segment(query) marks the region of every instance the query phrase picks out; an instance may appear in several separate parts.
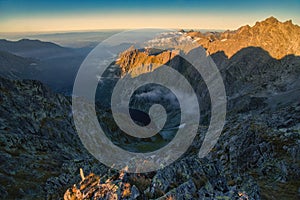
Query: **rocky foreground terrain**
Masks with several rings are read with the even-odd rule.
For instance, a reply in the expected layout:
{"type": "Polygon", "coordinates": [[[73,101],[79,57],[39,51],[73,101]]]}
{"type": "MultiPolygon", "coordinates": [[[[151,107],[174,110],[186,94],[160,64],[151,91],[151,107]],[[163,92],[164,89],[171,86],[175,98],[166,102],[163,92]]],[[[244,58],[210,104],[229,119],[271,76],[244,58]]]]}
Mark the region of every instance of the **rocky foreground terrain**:
{"type": "MultiPolygon", "coordinates": [[[[284,30],[297,35],[290,34],[289,48],[283,39],[278,41],[284,50],[268,49],[264,45],[248,43],[231,51],[217,47],[224,38],[214,33],[216,39],[208,44],[216,47],[203,46],[208,49],[211,56],[219,68],[224,81],[228,98],[226,124],[217,144],[206,158],[200,159],[197,155],[207,127],[205,119],[199,128],[199,132],[189,150],[176,162],[158,171],[144,174],[131,174],[112,170],[95,160],[84,148],[77,134],[73,123],[70,98],[53,92],[38,81],[0,79],[0,166],[0,199],[156,199],[300,199],[300,78],[299,35],[299,27],[288,22],[282,23],[270,18],[263,22],[257,23],[254,27],[246,28],[249,33],[257,29],[266,31],[254,32],[257,38],[263,37],[264,33],[270,31],[268,26],[281,28],[272,28],[272,36],[259,41],[270,40],[269,45],[275,43],[276,38],[281,36],[284,30]],[[271,26],[270,22],[278,25],[271,26]]],[[[122,73],[130,73],[136,65],[148,66],[151,60],[159,64],[169,64],[176,69],[179,65],[187,66],[179,58],[167,51],[153,53],[148,50],[130,49],[121,54],[117,64],[122,73]]],[[[105,108],[97,107],[99,119],[107,118],[111,120],[110,112],[105,108]]],[[[239,38],[240,30],[228,33],[228,42],[233,38],[239,38]]],[[[201,99],[209,106],[205,89],[201,99]]],[[[196,77],[194,81],[199,81],[199,90],[205,88],[201,80],[196,77]]],[[[184,37],[196,32],[183,33],[184,37]]],[[[207,121],[210,113],[204,113],[207,121]]],[[[118,138],[117,130],[113,136],[118,138]]]]}

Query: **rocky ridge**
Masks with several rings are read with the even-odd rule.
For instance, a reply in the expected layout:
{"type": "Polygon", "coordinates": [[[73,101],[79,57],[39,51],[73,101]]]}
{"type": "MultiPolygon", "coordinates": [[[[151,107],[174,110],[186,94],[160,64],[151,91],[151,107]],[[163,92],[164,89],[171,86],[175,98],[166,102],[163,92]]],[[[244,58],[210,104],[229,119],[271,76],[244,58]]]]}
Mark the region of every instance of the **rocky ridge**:
{"type": "Polygon", "coordinates": [[[119,55],[116,63],[121,69],[122,77],[127,73],[129,73],[133,76],[153,71],[160,66],[169,62],[176,56],[180,55],[181,52],[186,54],[196,46],[188,46],[184,40],[196,42],[206,50],[208,54],[212,56],[219,68],[226,65],[228,66],[227,60],[236,59],[237,55],[241,60],[241,54],[256,53],[256,49],[250,52],[251,47],[255,47],[260,51],[262,50],[273,58],[280,60],[288,56],[300,56],[300,27],[289,21],[283,23],[272,17],[271,17],[261,22],[257,22],[252,28],[248,25],[240,27],[238,30],[232,31],[205,33],[191,31],[180,34],[170,33],[170,35],[163,35],[155,39],[149,41],[149,46],[144,49],[135,49],[134,45],[119,55]],[[164,48],[170,43],[177,48],[173,49],[164,48]],[[247,53],[244,52],[245,49],[249,49],[247,53]],[[182,39],[188,37],[188,39],[182,39]]]}
{"type": "Polygon", "coordinates": [[[226,31],[222,33],[207,33],[203,34],[198,32],[187,32],[186,34],[194,39],[202,46],[211,54],[217,53],[219,51],[223,51],[229,58],[231,57],[243,48],[251,46],[256,47],[260,47],[267,51],[273,58],[280,59],[287,55],[293,54],[294,55],[300,55],[300,26],[293,24],[291,20],[284,22],[278,21],[275,17],[270,17],[263,21],[257,22],[252,28],[248,25],[243,26],[238,29],[234,31],[226,31]]]}

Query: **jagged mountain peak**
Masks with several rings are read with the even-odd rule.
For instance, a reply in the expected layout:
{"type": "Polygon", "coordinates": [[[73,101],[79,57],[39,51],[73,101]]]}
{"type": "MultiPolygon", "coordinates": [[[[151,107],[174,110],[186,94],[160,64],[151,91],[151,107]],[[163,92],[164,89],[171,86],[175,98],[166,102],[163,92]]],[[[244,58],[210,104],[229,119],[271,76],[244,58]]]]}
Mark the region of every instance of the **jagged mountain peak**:
{"type": "Polygon", "coordinates": [[[271,24],[277,23],[280,21],[278,19],[273,16],[271,16],[262,21],[263,22],[271,24]]]}
{"type": "Polygon", "coordinates": [[[270,17],[269,17],[262,21],[256,22],[254,26],[250,28],[255,28],[259,27],[262,28],[266,28],[270,26],[273,27],[281,26],[287,28],[289,26],[291,28],[295,28],[299,27],[298,25],[294,24],[293,23],[291,19],[284,22],[279,21],[278,19],[272,16],[270,17]]]}

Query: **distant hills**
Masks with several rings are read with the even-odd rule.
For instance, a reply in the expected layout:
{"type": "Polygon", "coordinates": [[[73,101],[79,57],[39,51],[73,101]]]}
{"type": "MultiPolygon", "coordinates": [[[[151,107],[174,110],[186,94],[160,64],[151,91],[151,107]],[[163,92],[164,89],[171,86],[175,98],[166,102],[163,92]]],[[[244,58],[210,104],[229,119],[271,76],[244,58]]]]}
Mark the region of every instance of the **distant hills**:
{"type": "Polygon", "coordinates": [[[23,39],[18,41],[9,41],[1,38],[0,43],[0,76],[12,79],[26,79],[39,80],[53,88],[55,91],[69,94],[72,89],[73,82],[75,78],[77,71],[83,60],[89,52],[89,49],[78,49],[66,48],[53,43],[36,40],[23,39]]]}
{"type": "Polygon", "coordinates": [[[59,46],[59,45],[49,42],[45,42],[38,40],[34,40],[24,39],[17,41],[10,41],[3,39],[1,40],[0,41],[0,50],[9,52],[19,56],[26,57],[28,57],[40,59],[51,59],[56,57],[60,57],[71,56],[72,54],[72,49],[59,46]]]}

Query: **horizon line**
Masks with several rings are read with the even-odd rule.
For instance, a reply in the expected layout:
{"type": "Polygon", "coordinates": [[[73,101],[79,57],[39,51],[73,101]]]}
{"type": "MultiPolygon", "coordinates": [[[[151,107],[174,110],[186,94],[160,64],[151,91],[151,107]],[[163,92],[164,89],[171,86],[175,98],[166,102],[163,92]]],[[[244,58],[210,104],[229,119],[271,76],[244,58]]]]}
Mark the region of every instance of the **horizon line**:
{"type": "Polygon", "coordinates": [[[0,30],[0,34],[44,34],[51,33],[55,34],[74,33],[96,32],[101,31],[126,31],[144,29],[164,29],[175,30],[179,31],[180,30],[188,31],[192,30],[197,31],[203,31],[203,30],[220,32],[227,31],[227,30],[232,31],[237,30],[235,29],[227,29],[207,28],[172,28],[152,27],[146,27],[142,28],[143,27],[139,28],[109,28],[93,29],[89,29],[61,30],[52,30],[32,31],[15,31],[1,32],[0,30]]]}

